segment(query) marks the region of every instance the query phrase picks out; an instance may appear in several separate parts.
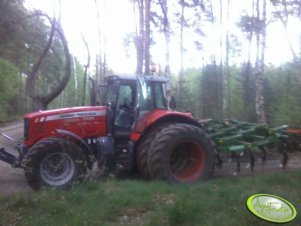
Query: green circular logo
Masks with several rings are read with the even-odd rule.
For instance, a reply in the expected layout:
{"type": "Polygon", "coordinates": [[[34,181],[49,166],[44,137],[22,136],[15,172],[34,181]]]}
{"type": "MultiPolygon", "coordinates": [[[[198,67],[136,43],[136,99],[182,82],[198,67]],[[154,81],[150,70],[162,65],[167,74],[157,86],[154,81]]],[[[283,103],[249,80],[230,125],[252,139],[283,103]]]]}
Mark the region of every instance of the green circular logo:
{"type": "Polygon", "coordinates": [[[296,218],[297,213],[295,208],[291,203],[284,199],[280,197],[274,195],[264,194],[257,194],[248,198],[247,203],[247,207],[251,213],[260,218],[267,221],[275,223],[286,223],[291,221],[296,218]]]}

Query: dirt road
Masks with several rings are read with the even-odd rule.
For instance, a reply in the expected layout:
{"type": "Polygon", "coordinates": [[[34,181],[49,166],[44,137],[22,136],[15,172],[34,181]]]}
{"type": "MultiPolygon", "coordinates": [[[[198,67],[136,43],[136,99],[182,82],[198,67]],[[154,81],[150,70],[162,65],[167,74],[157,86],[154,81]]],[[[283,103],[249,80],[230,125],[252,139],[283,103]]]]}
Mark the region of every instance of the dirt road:
{"type": "MultiPolygon", "coordinates": [[[[10,165],[4,162],[0,161],[0,197],[6,195],[19,192],[26,192],[31,191],[30,187],[27,184],[25,180],[23,171],[24,170],[11,167],[10,165]]],[[[15,139],[21,140],[23,135],[23,124],[22,120],[17,122],[7,124],[3,127],[0,127],[1,132],[2,132],[10,136],[15,139]]],[[[0,137],[0,147],[5,147],[7,151],[11,152],[12,154],[16,154],[17,152],[12,148],[13,146],[6,140],[2,137],[0,137]]]]}
{"type": "MultiPolygon", "coordinates": [[[[13,168],[8,164],[0,160],[0,197],[20,192],[30,192],[32,191],[25,181],[24,174],[22,169],[13,168]]],[[[255,162],[254,175],[258,175],[281,172],[281,164],[280,166],[281,155],[277,154],[269,153],[267,157],[267,161],[265,165],[263,165],[259,162],[255,162]]],[[[23,132],[23,124],[22,120],[17,122],[11,123],[4,125],[0,126],[0,130],[15,139],[22,140],[23,132]]],[[[224,156],[224,163],[222,169],[216,169],[214,174],[214,178],[218,178],[233,177],[235,174],[236,165],[235,161],[229,162],[227,156],[224,156]]],[[[289,161],[287,166],[286,171],[290,171],[298,169],[301,169],[301,152],[295,152],[289,154],[289,161]]],[[[248,176],[252,176],[250,168],[250,164],[248,163],[247,158],[242,158],[241,165],[241,171],[239,175],[235,175],[242,177],[248,176]]],[[[0,147],[5,147],[7,151],[9,151],[14,154],[18,153],[12,149],[12,146],[4,138],[0,137],[0,147]]]]}

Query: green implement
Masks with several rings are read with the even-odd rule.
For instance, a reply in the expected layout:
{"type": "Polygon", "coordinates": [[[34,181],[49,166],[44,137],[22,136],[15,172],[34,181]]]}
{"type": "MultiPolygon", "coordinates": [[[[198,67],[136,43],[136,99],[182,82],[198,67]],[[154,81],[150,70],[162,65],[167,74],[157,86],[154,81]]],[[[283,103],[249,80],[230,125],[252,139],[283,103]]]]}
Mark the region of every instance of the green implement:
{"type": "Polygon", "coordinates": [[[301,129],[289,129],[286,125],[274,127],[269,126],[266,124],[260,124],[245,122],[241,122],[234,120],[226,120],[222,121],[212,120],[206,120],[205,127],[207,128],[207,132],[214,142],[218,153],[218,164],[223,165],[219,154],[224,153],[229,153],[236,159],[237,167],[236,171],[239,172],[240,168],[239,157],[247,153],[249,157],[252,173],[255,160],[253,153],[255,149],[262,152],[261,158],[263,163],[266,161],[266,149],[271,146],[276,147],[278,151],[282,154],[282,169],[284,170],[288,159],[287,148],[290,145],[301,147],[301,129]],[[295,141],[299,139],[299,142],[295,141]]]}

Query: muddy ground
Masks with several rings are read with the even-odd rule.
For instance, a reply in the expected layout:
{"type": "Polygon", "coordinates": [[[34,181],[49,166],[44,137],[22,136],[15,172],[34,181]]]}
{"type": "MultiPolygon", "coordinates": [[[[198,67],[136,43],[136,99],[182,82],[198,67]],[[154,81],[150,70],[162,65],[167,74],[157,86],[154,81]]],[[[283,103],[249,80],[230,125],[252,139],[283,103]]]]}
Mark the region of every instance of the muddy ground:
{"type": "MultiPolygon", "coordinates": [[[[11,194],[19,192],[27,192],[31,191],[31,189],[27,184],[25,180],[23,170],[21,169],[11,167],[10,165],[0,160],[0,196],[11,194]]],[[[15,139],[22,140],[23,132],[23,121],[19,121],[11,123],[10,123],[3,125],[0,127],[0,131],[10,136],[15,139]]],[[[17,154],[17,151],[14,150],[12,144],[2,137],[0,137],[0,148],[5,147],[7,151],[8,151],[13,154],[17,154]]]]}
{"type": "MultiPolygon", "coordinates": [[[[243,177],[255,176],[264,174],[279,173],[282,171],[281,162],[282,155],[273,152],[269,152],[267,156],[267,160],[264,166],[260,160],[260,153],[255,154],[257,160],[255,163],[254,174],[252,174],[247,156],[242,156],[240,165],[241,170],[240,174],[235,173],[236,167],[235,159],[231,161],[227,155],[223,155],[223,165],[222,169],[216,169],[213,178],[223,178],[232,177],[236,176],[243,177]]],[[[0,161],[0,197],[3,196],[12,194],[17,193],[31,192],[32,190],[27,184],[25,180],[23,170],[11,167],[11,166],[4,162],[0,161]]],[[[0,131],[5,133],[15,139],[22,140],[23,132],[23,122],[21,121],[14,122],[5,124],[0,124],[0,131]]],[[[301,152],[294,152],[289,154],[289,159],[288,164],[285,170],[290,171],[301,169],[301,152]]],[[[4,138],[0,137],[0,147],[4,147],[13,154],[17,153],[12,147],[10,143],[5,140],[4,138]]]]}

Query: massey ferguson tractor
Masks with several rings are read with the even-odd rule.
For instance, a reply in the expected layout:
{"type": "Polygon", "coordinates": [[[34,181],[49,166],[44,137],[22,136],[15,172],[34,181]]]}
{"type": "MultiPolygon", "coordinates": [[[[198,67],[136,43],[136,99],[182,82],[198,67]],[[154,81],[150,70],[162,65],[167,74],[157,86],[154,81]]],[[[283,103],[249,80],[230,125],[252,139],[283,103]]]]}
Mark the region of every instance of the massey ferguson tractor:
{"type": "Polygon", "coordinates": [[[164,77],[127,75],[113,75],[106,78],[106,85],[107,92],[104,106],[76,107],[36,112],[24,115],[24,141],[20,143],[3,134],[8,139],[15,142],[19,155],[15,156],[8,152],[4,148],[0,149],[0,159],[15,167],[24,168],[26,181],[34,190],[42,187],[69,188],[74,184],[83,180],[87,172],[97,162],[98,166],[102,171],[104,176],[121,168],[128,171],[138,170],[144,178],[179,183],[191,183],[209,177],[213,171],[215,159],[215,151],[213,143],[202,127],[202,124],[193,119],[192,114],[173,111],[167,105],[165,87],[167,81],[164,77]]]}

